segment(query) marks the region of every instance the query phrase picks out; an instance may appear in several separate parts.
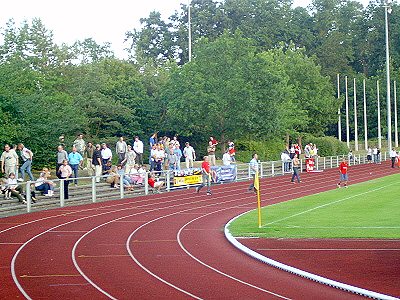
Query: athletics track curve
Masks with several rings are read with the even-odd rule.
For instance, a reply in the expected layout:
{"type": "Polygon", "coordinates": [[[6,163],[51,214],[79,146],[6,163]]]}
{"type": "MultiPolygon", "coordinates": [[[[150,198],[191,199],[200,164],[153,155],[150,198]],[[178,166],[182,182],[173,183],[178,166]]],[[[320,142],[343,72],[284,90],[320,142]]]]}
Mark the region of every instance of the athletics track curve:
{"type": "MultiPolygon", "coordinates": [[[[179,191],[163,194],[46,211],[0,219],[1,288],[0,299],[15,299],[24,297],[28,299],[53,299],[61,297],[65,299],[225,299],[349,299],[361,297],[331,287],[325,286],[268,266],[253,259],[233,248],[224,238],[223,225],[236,215],[254,208],[254,195],[246,193],[248,182],[213,186],[213,196],[207,197],[204,193],[196,194],[193,189],[179,191]]],[[[263,206],[334,188],[337,178],[337,170],[329,170],[321,174],[303,174],[302,185],[288,185],[288,176],[279,177],[262,180],[263,206]]],[[[387,165],[373,166],[353,166],[350,174],[352,183],[362,181],[394,173],[387,165]],[[370,168],[375,168],[372,177],[369,172],[370,168]]]]}

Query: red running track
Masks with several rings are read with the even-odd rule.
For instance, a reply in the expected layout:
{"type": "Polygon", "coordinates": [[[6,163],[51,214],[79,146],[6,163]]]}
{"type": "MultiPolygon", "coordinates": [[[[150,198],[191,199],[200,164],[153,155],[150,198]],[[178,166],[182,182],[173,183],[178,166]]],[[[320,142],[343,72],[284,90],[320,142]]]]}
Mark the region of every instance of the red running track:
{"type": "MultiPolygon", "coordinates": [[[[24,297],[30,299],[133,299],[190,299],[244,299],[353,299],[359,296],[313,282],[263,264],[238,251],[227,242],[223,233],[224,224],[236,215],[254,208],[254,195],[246,193],[248,182],[213,186],[213,195],[208,197],[204,194],[196,194],[193,189],[158,195],[52,210],[0,219],[0,263],[1,299],[14,299],[24,297]]],[[[330,170],[320,174],[303,174],[302,185],[287,185],[288,176],[262,180],[261,186],[265,200],[263,206],[334,188],[337,178],[337,170],[330,170]]],[[[351,182],[358,182],[390,174],[395,172],[385,165],[373,166],[357,166],[351,168],[351,182]],[[370,175],[371,167],[375,171],[370,175]]]]}

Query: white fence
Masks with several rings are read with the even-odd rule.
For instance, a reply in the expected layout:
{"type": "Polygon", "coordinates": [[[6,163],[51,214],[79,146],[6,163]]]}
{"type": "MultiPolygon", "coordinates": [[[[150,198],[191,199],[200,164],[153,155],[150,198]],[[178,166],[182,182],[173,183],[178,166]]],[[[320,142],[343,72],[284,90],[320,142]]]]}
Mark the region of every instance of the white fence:
{"type": "MultiPolygon", "coordinates": [[[[143,181],[143,185],[135,185],[133,193],[124,189],[123,179],[121,175],[120,180],[119,189],[110,189],[110,186],[105,184],[104,181],[100,184],[96,182],[96,177],[79,177],[78,180],[84,180],[90,184],[77,188],[75,186],[72,199],[65,199],[64,191],[65,179],[61,179],[52,180],[58,187],[58,193],[50,199],[46,199],[48,203],[53,204],[59,203],[59,207],[64,207],[69,201],[75,204],[80,201],[87,203],[89,199],[94,203],[102,199],[121,199],[129,197],[133,197],[139,195],[147,195],[154,191],[148,184],[148,179],[149,173],[146,173],[143,181]]],[[[263,178],[278,176],[291,173],[291,168],[285,172],[284,163],[281,161],[260,162],[260,177],[263,178]]],[[[324,170],[338,167],[343,158],[348,156],[343,156],[320,157],[315,158],[315,170],[324,170]]],[[[156,179],[165,181],[165,191],[169,192],[173,190],[193,187],[194,185],[187,185],[176,187],[173,186],[173,171],[162,171],[156,179]]],[[[244,181],[252,179],[249,163],[245,164],[237,164],[237,172],[236,181],[244,181]]],[[[29,181],[24,184],[27,204],[26,207],[27,212],[31,212],[33,203],[32,204],[31,194],[35,181],[29,181]]],[[[349,161],[349,165],[364,164],[367,162],[366,156],[360,155],[354,155],[354,159],[349,161]]],[[[306,168],[304,158],[301,161],[301,172],[304,172],[306,168]]],[[[387,153],[382,153],[382,160],[387,160],[387,153]]],[[[72,178],[69,178],[70,182],[72,182],[72,178]]]]}

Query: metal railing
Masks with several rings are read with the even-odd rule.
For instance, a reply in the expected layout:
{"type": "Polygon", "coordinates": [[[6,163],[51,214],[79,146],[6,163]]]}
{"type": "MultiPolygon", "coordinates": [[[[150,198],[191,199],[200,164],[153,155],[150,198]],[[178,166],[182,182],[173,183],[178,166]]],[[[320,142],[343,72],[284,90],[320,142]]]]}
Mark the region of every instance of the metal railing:
{"type": "MultiPolygon", "coordinates": [[[[95,176],[85,177],[78,177],[77,180],[81,181],[85,181],[90,184],[75,188],[75,197],[70,200],[65,198],[64,189],[67,179],[71,182],[76,178],[62,179],[51,179],[58,187],[59,195],[52,197],[52,203],[58,202],[60,207],[64,207],[67,201],[75,202],[82,201],[88,201],[89,199],[94,203],[98,201],[99,196],[112,198],[121,199],[138,195],[147,195],[155,190],[148,185],[149,171],[144,176],[142,185],[133,185],[133,193],[126,191],[124,186],[123,175],[119,179],[119,189],[109,189],[104,185],[105,181],[101,184],[95,181],[99,178],[95,176]],[[79,189],[83,192],[79,195],[79,189]]],[[[292,165],[285,173],[285,167],[284,162],[280,161],[259,162],[260,172],[260,177],[265,178],[284,175],[292,172],[292,165]]],[[[338,167],[343,157],[347,158],[347,154],[342,156],[318,157],[315,158],[315,169],[319,171],[338,167]]],[[[174,171],[159,171],[156,181],[161,180],[165,182],[165,191],[169,192],[173,190],[193,187],[197,185],[181,185],[176,188],[173,184],[174,171]]],[[[236,164],[237,172],[235,182],[246,181],[252,179],[249,163],[236,164]]],[[[26,208],[27,212],[32,212],[32,203],[31,192],[36,181],[28,181],[20,184],[25,186],[25,191],[27,204],[26,208]]],[[[354,159],[349,161],[349,165],[364,164],[368,162],[365,155],[354,155],[354,159]]],[[[306,169],[305,159],[301,159],[301,173],[306,169]]],[[[387,161],[387,153],[382,153],[382,161],[387,161]]],[[[105,179],[108,175],[100,176],[101,179],[105,179]]]]}

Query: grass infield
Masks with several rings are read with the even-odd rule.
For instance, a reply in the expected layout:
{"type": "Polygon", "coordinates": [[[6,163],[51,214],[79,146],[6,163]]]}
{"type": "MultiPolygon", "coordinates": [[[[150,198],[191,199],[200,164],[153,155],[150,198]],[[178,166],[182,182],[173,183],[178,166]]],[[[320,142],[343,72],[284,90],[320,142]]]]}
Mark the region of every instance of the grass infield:
{"type": "Polygon", "coordinates": [[[262,208],[262,228],[258,228],[257,210],[250,211],[234,221],[229,228],[233,236],[241,237],[290,238],[373,238],[396,239],[400,238],[400,173],[390,176],[352,185],[347,188],[342,188],[268,206],[262,208]]]}

